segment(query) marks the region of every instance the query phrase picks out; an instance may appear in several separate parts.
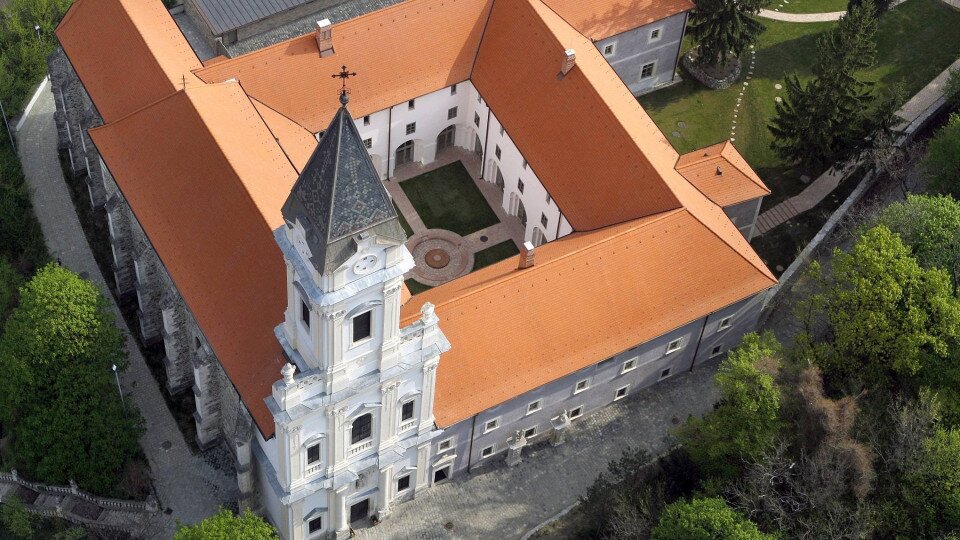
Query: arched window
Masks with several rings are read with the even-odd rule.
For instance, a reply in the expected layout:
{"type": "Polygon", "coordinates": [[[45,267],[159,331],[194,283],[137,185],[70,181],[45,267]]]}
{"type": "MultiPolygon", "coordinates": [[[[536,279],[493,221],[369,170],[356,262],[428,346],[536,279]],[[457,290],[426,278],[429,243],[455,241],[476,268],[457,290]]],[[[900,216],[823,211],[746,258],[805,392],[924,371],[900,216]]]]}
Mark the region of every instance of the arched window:
{"type": "Polygon", "coordinates": [[[400,166],[414,161],[414,141],[410,140],[400,145],[396,151],[396,166],[400,166]]]}
{"type": "Polygon", "coordinates": [[[354,420],[351,427],[351,444],[356,444],[370,438],[372,433],[372,415],[367,413],[354,420]]]}
{"type": "Polygon", "coordinates": [[[527,216],[526,211],[521,199],[518,203],[517,216],[523,225],[526,226],[527,224],[527,216]]]}
{"type": "Polygon", "coordinates": [[[456,127],[454,124],[441,131],[437,138],[437,153],[454,146],[456,127]]]}

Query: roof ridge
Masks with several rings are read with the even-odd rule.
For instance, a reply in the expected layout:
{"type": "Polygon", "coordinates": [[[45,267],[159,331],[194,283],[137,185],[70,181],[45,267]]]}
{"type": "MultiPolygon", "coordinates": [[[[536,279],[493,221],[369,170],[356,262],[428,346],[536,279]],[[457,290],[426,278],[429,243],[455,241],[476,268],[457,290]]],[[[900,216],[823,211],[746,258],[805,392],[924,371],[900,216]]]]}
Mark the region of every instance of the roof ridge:
{"type": "Polygon", "coordinates": [[[489,8],[487,14],[486,20],[484,24],[480,39],[478,41],[476,51],[474,52],[474,56],[468,79],[472,77],[474,71],[479,57],[483,42],[486,36],[486,31],[489,26],[496,0],[489,0],[489,8]]]}
{"type": "Polygon", "coordinates": [[[256,101],[247,93],[241,83],[240,87],[244,94],[251,103],[251,105],[264,125],[271,134],[277,146],[284,155],[291,166],[297,172],[298,176],[301,170],[296,166],[288,153],[280,142],[278,135],[274,131],[253,102],[256,101]]]}
{"type": "MultiPolygon", "coordinates": [[[[710,144],[683,154],[678,155],[677,164],[675,165],[675,169],[679,170],[681,167],[678,162],[685,157],[704,152],[713,147],[723,145],[726,141],[721,141],[721,142],[710,144]]],[[[719,154],[713,155],[703,155],[691,157],[690,161],[681,166],[684,168],[702,163],[710,159],[722,156],[722,148],[719,154]]]]}
{"type": "Polygon", "coordinates": [[[543,4],[545,8],[551,11],[566,23],[578,33],[588,40],[592,43],[595,42],[578,29],[566,18],[558,12],[551,6],[542,0],[531,0],[543,4]]]}
{"type": "Polygon", "coordinates": [[[771,191],[768,186],[765,185],[756,173],[749,165],[746,160],[736,147],[728,141],[728,143],[721,151],[721,156],[725,158],[732,166],[747,177],[750,181],[766,190],[769,194],[771,191]],[[735,161],[724,155],[728,148],[732,148],[738,158],[746,164],[749,170],[746,170],[738,165],[735,161]]]}

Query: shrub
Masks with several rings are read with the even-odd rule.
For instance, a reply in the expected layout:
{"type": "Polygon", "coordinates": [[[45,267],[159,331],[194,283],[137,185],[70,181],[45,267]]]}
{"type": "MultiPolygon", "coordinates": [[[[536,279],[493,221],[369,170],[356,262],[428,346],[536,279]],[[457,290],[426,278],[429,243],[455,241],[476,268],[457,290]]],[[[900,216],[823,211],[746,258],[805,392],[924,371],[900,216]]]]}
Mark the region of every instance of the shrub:
{"type": "Polygon", "coordinates": [[[689,501],[678,501],[666,507],[651,535],[651,540],[775,540],[774,536],[760,532],[756,525],[732,509],[721,498],[699,498],[689,501]]]}

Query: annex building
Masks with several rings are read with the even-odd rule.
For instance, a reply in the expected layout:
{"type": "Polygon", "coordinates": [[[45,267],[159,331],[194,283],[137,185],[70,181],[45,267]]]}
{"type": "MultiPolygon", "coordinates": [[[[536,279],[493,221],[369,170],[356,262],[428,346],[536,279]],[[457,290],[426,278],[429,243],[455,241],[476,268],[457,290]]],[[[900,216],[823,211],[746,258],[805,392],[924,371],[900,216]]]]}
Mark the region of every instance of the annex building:
{"type": "Polygon", "coordinates": [[[691,7],[687,0],[408,0],[333,24],[315,21],[313,31],[234,57],[200,58],[160,0],[77,0],[56,31],[63,48],[49,59],[62,149],[78,181],[87,182],[92,206],[103,210],[111,238],[115,292],[136,304],[144,343],[162,343],[167,390],[174,396],[193,395],[197,439],[201,446],[225,443],[235,456],[239,486],[249,505],[261,511],[289,539],[324,538],[385,518],[392,508],[436,483],[504,461],[519,463],[526,445],[563,442],[565,430],[579,418],[662,380],[721,356],[755,326],[764,293],[776,280],[748,244],[762,197],[770,192],[728,141],[679,156],[635,99],[633,83],[661,75],[672,80],[680,37],[668,35],[691,7]],[[655,60],[651,75],[646,54],[665,50],[658,41],[678,39],[667,61],[655,60]]]}

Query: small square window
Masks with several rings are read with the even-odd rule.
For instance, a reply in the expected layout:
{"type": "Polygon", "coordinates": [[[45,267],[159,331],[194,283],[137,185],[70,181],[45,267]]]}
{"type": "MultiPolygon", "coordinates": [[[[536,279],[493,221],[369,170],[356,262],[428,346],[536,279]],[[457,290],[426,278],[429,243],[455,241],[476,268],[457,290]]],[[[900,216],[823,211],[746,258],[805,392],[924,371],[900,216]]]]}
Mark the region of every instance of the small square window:
{"type": "Polygon", "coordinates": [[[535,436],[537,432],[537,430],[536,426],[526,429],[523,434],[525,438],[531,438],[535,436]]]}
{"type": "Polygon", "coordinates": [[[416,122],[412,123],[410,123],[406,125],[406,134],[409,135],[415,133],[416,129],[416,122]]]}
{"type": "Polygon", "coordinates": [[[603,52],[604,56],[609,56],[613,55],[615,51],[615,47],[614,44],[606,44],[603,52]]]}
{"type": "Polygon", "coordinates": [[[659,379],[661,380],[666,378],[670,376],[671,372],[671,368],[667,368],[661,371],[659,379]]]}
{"type": "Polygon", "coordinates": [[[625,387],[617,388],[615,396],[614,401],[616,401],[623,398],[627,395],[627,393],[629,386],[623,386],[625,387]]]}
{"type": "Polygon", "coordinates": [[[353,318],[352,325],[353,341],[356,342],[363,340],[371,336],[372,324],[372,311],[368,311],[353,318]]]}
{"type": "Polygon", "coordinates": [[[366,126],[370,125],[370,116],[368,115],[363,117],[363,124],[366,126]]]}
{"type": "Polygon", "coordinates": [[[320,447],[319,443],[310,446],[307,450],[307,463],[312,464],[320,461],[320,447]]]}
{"type": "Polygon", "coordinates": [[[528,167],[528,163],[526,159],[524,159],[522,164],[522,168],[525,169],[529,168],[528,167]]]}
{"type": "Polygon", "coordinates": [[[489,446],[487,447],[482,449],[481,452],[481,458],[486,458],[494,454],[494,446],[489,446]]]}
{"type": "Polygon", "coordinates": [[[322,517],[317,517],[312,519],[308,523],[308,530],[309,534],[316,533],[322,529],[322,517]]]}
{"type": "Polygon", "coordinates": [[[498,159],[500,159],[502,154],[500,147],[498,145],[496,146],[495,147],[495,154],[498,159]]]}
{"type": "Polygon", "coordinates": [[[720,322],[718,327],[718,331],[722,331],[727,329],[731,327],[732,317],[724,317],[720,322]]]}
{"type": "Polygon", "coordinates": [[[589,387],[589,381],[590,380],[586,379],[580,381],[576,383],[574,391],[574,395],[585,390],[589,387]]]}
{"type": "Polygon", "coordinates": [[[438,452],[443,452],[450,449],[452,446],[452,438],[441,441],[441,442],[438,443],[438,452]]]}
{"type": "Polygon", "coordinates": [[[531,414],[536,412],[540,410],[541,408],[541,400],[536,400],[538,401],[533,402],[528,405],[527,412],[526,414],[531,414]]]}
{"type": "Polygon", "coordinates": [[[448,120],[456,118],[458,114],[458,107],[453,107],[449,109],[448,110],[448,120]]]}
{"type": "Polygon", "coordinates": [[[482,95],[481,97],[478,93],[477,99],[478,103],[482,104],[482,95]]]}
{"type": "Polygon", "coordinates": [[[478,113],[475,113],[474,122],[477,127],[481,126],[480,125],[480,117],[478,113]]]}
{"type": "Polygon", "coordinates": [[[372,138],[366,138],[368,139],[364,139],[363,142],[364,146],[368,149],[371,149],[372,147],[372,138]]]}
{"type": "Polygon", "coordinates": [[[652,30],[650,34],[650,40],[653,41],[660,39],[662,31],[660,28],[659,28],[652,30]]]}
{"type": "Polygon", "coordinates": [[[305,326],[309,329],[310,327],[310,309],[305,301],[301,301],[301,319],[305,326]]]}
{"type": "Polygon", "coordinates": [[[414,416],[414,401],[413,400],[405,402],[402,406],[401,419],[403,421],[411,420],[414,416]]]}
{"type": "Polygon", "coordinates": [[[397,479],[397,493],[405,491],[410,488],[410,475],[406,475],[401,477],[397,479]]]}
{"type": "Polygon", "coordinates": [[[582,406],[578,406],[570,411],[568,415],[569,419],[575,419],[583,415],[583,410],[582,406]]]}
{"type": "Polygon", "coordinates": [[[717,345],[711,349],[710,356],[710,358],[716,357],[722,353],[722,347],[721,345],[717,345]]]}
{"type": "Polygon", "coordinates": [[[501,125],[499,132],[500,136],[503,136],[505,133],[505,128],[502,126],[501,125]]]}
{"type": "Polygon", "coordinates": [[[679,350],[682,348],[682,338],[678,338],[678,339],[671,341],[667,346],[666,350],[666,354],[670,354],[679,350]]]}
{"type": "Polygon", "coordinates": [[[523,179],[518,179],[518,191],[522,194],[524,191],[524,182],[521,180],[523,179]]]}
{"type": "Polygon", "coordinates": [[[499,427],[500,419],[496,418],[486,422],[484,426],[484,433],[486,433],[496,429],[499,427]]]}
{"type": "Polygon", "coordinates": [[[630,359],[624,363],[622,368],[621,373],[625,373],[631,371],[637,367],[637,359],[630,359]]]}
{"type": "Polygon", "coordinates": [[[540,219],[541,225],[545,228],[546,228],[548,224],[548,219],[546,215],[544,214],[541,215],[541,221],[540,219]]]}
{"type": "Polygon", "coordinates": [[[409,100],[408,103],[408,110],[414,110],[415,108],[415,100],[409,100]]]}
{"type": "Polygon", "coordinates": [[[654,75],[655,62],[650,63],[646,64],[642,67],[640,78],[645,79],[650,77],[654,75]]]}
{"type": "Polygon", "coordinates": [[[450,91],[451,95],[456,95],[457,93],[457,84],[453,84],[450,88],[450,91]]]}

